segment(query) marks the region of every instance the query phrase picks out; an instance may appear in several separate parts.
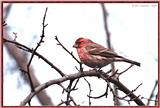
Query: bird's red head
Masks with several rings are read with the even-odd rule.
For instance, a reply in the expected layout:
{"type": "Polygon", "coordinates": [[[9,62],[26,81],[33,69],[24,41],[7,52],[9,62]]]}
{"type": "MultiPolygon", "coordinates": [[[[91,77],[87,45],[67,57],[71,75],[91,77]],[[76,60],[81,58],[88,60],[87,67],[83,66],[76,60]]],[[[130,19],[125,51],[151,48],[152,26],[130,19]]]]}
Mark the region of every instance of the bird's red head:
{"type": "Polygon", "coordinates": [[[81,38],[83,37],[79,38],[74,42],[76,43],[72,46],[75,48],[80,48],[84,46],[86,44],[90,42],[92,42],[92,41],[86,38],[81,38]]]}

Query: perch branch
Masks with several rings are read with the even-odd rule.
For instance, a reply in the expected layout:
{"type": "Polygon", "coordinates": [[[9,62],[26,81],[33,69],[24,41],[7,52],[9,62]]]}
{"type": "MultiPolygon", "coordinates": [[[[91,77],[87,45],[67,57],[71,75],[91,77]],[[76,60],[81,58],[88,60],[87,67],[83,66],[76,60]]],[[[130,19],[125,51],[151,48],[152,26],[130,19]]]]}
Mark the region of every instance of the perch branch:
{"type": "Polygon", "coordinates": [[[89,71],[85,71],[82,73],[79,72],[77,73],[64,76],[62,78],[51,80],[41,85],[36,88],[35,87],[35,91],[30,93],[21,103],[20,105],[24,105],[39,92],[48,87],[54,84],[58,84],[68,80],[72,80],[87,76],[91,76],[89,77],[93,76],[95,77],[104,76],[100,78],[104,79],[102,80],[108,81],[115,84],[118,88],[126,94],[130,94],[128,95],[132,100],[133,98],[136,104],[137,102],[137,105],[146,105],[133,93],[129,93],[132,92],[119,81],[117,79],[110,77],[108,80],[109,75],[107,75],[103,72],[100,73],[95,70],[91,70],[89,71]],[[102,75],[99,75],[100,74],[102,75]]]}

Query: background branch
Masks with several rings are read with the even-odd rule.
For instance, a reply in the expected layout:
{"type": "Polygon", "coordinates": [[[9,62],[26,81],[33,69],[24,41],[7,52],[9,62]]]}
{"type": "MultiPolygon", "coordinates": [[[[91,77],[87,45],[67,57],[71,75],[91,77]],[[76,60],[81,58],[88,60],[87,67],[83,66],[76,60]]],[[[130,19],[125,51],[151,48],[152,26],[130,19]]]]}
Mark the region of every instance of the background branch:
{"type": "MultiPolygon", "coordinates": [[[[6,42],[2,44],[6,47],[6,48],[10,56],[12,56],[15,61],[16,61],[17,67],[23,70],[26,70],[28,60],[27,56],[24,55],[28,55],[25,52],[16,47],[16,46],[6,42]]],[[[39,100],[40,104],[45,105],[54,105],[51,99],[47,94],[45,90],[41,91],[41,92],[37,94],[37,99],[39,100]]],[[[37,77],[35,76],[33,67],[31,65],[30,68],[31,78],[33,83],[33,87],[35,88],[40,85],[40,83],[37,77]]],[[[12,39],[11,38],[10,36],[9,38],[8,31],[5,31],[7,30],[3,28],[3,38],[10,40],[14,40],[12,39]]],[[[6,11],[4,8],[4,13],[8,16],[9,13],[11,8],[10,9],[11,5],[12,4],[7,5],[10,7],[5,9],[7,9],[6,11]]],[[[29,83],[29,80],[27,76],[22,75],[22,71],[21,74],[21,78],[24,78],[27,83],[29,83]]]]}
{"type": "Polygon", "coordinates": [[[38,49],[42,42],[43,43],[44,42],[43,39],[45,36],[44,32],[45,28],[47,25],[45,23],[46,14],[48,9],[47,7],[44,14],[42,25],[43,27],[42,31],[42,35],[40,36],[40,40],[37,44],[36,48],[33,50],[32,49],[32,54],[27,65],[27,72],[29,80],[31,86],[31,90],[34,91],[34,87],[32,81],[30,73],[30,66],[36,51],[38,49]]]}
{"type": "MultiPolygon", "coordinates": [[[[108,13],[106,9],[105,10],[105,6],[104,3],[101,3],[102,12],[103,16],[104,28],[106,36],[106,42],[109,49],[113,49],[111,50],[114,51],[113,47],[111,47],[111,43],[110,34],[108,27],[108,21],[107,23],[108,17],[108,13]]],[[[114,105],[118,105],[119,106],[120,105],[120,101],[117,99],[119,98],[115,98],[114,103],[114,105]]],[[[111,63],[112,73],[113,75],[115,71],[115,66],[113,62],[111,63]]],[[[118,97],[118,92],[115,85],[113,85],[114,92],[118,97]]]]}
{"type": "MultiPolygon", "coordinates": [[[[156,79],[155,84],[149,98],[147,104],[148,106],[150,103],[150,99],[151,101],[154,96],[154,93],[156,88],[158,84],[158,79],[157,81],[156,79]]],[[[155,96],[155,101],[157,99],[155,96]]]]}

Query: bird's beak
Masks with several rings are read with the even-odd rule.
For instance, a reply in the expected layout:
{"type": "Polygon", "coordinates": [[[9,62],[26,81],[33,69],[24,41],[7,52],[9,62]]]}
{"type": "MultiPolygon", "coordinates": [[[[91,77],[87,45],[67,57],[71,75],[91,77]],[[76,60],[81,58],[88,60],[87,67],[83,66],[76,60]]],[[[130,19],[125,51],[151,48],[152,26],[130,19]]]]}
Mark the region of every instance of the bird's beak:
{"type": "Polygon", "coordinates": [[[76,44],[73,45],[74,48],[78,48],[78,45],[76,44]]]}

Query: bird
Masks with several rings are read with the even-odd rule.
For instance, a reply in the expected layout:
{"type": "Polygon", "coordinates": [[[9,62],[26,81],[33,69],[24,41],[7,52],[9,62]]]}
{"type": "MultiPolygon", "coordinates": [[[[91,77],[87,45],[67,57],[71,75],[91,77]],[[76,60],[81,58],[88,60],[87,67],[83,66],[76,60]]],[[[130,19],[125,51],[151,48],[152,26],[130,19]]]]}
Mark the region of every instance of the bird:
{"type": "Polygon", "coordinates": [[[77,52],[81,62],[89,67],[94,68],[102,68],[113,62],[125,62],[138,66],[140,66],[140,63],[126,58],[117,54],[117,53],[112,50],[108,48],[106,48],[103,46],[99,44],[94,42],[91,40],[87,38],[85,38],[81,37],[77,39],[74,44],[73,47],[76,48],[77,52]]]}

